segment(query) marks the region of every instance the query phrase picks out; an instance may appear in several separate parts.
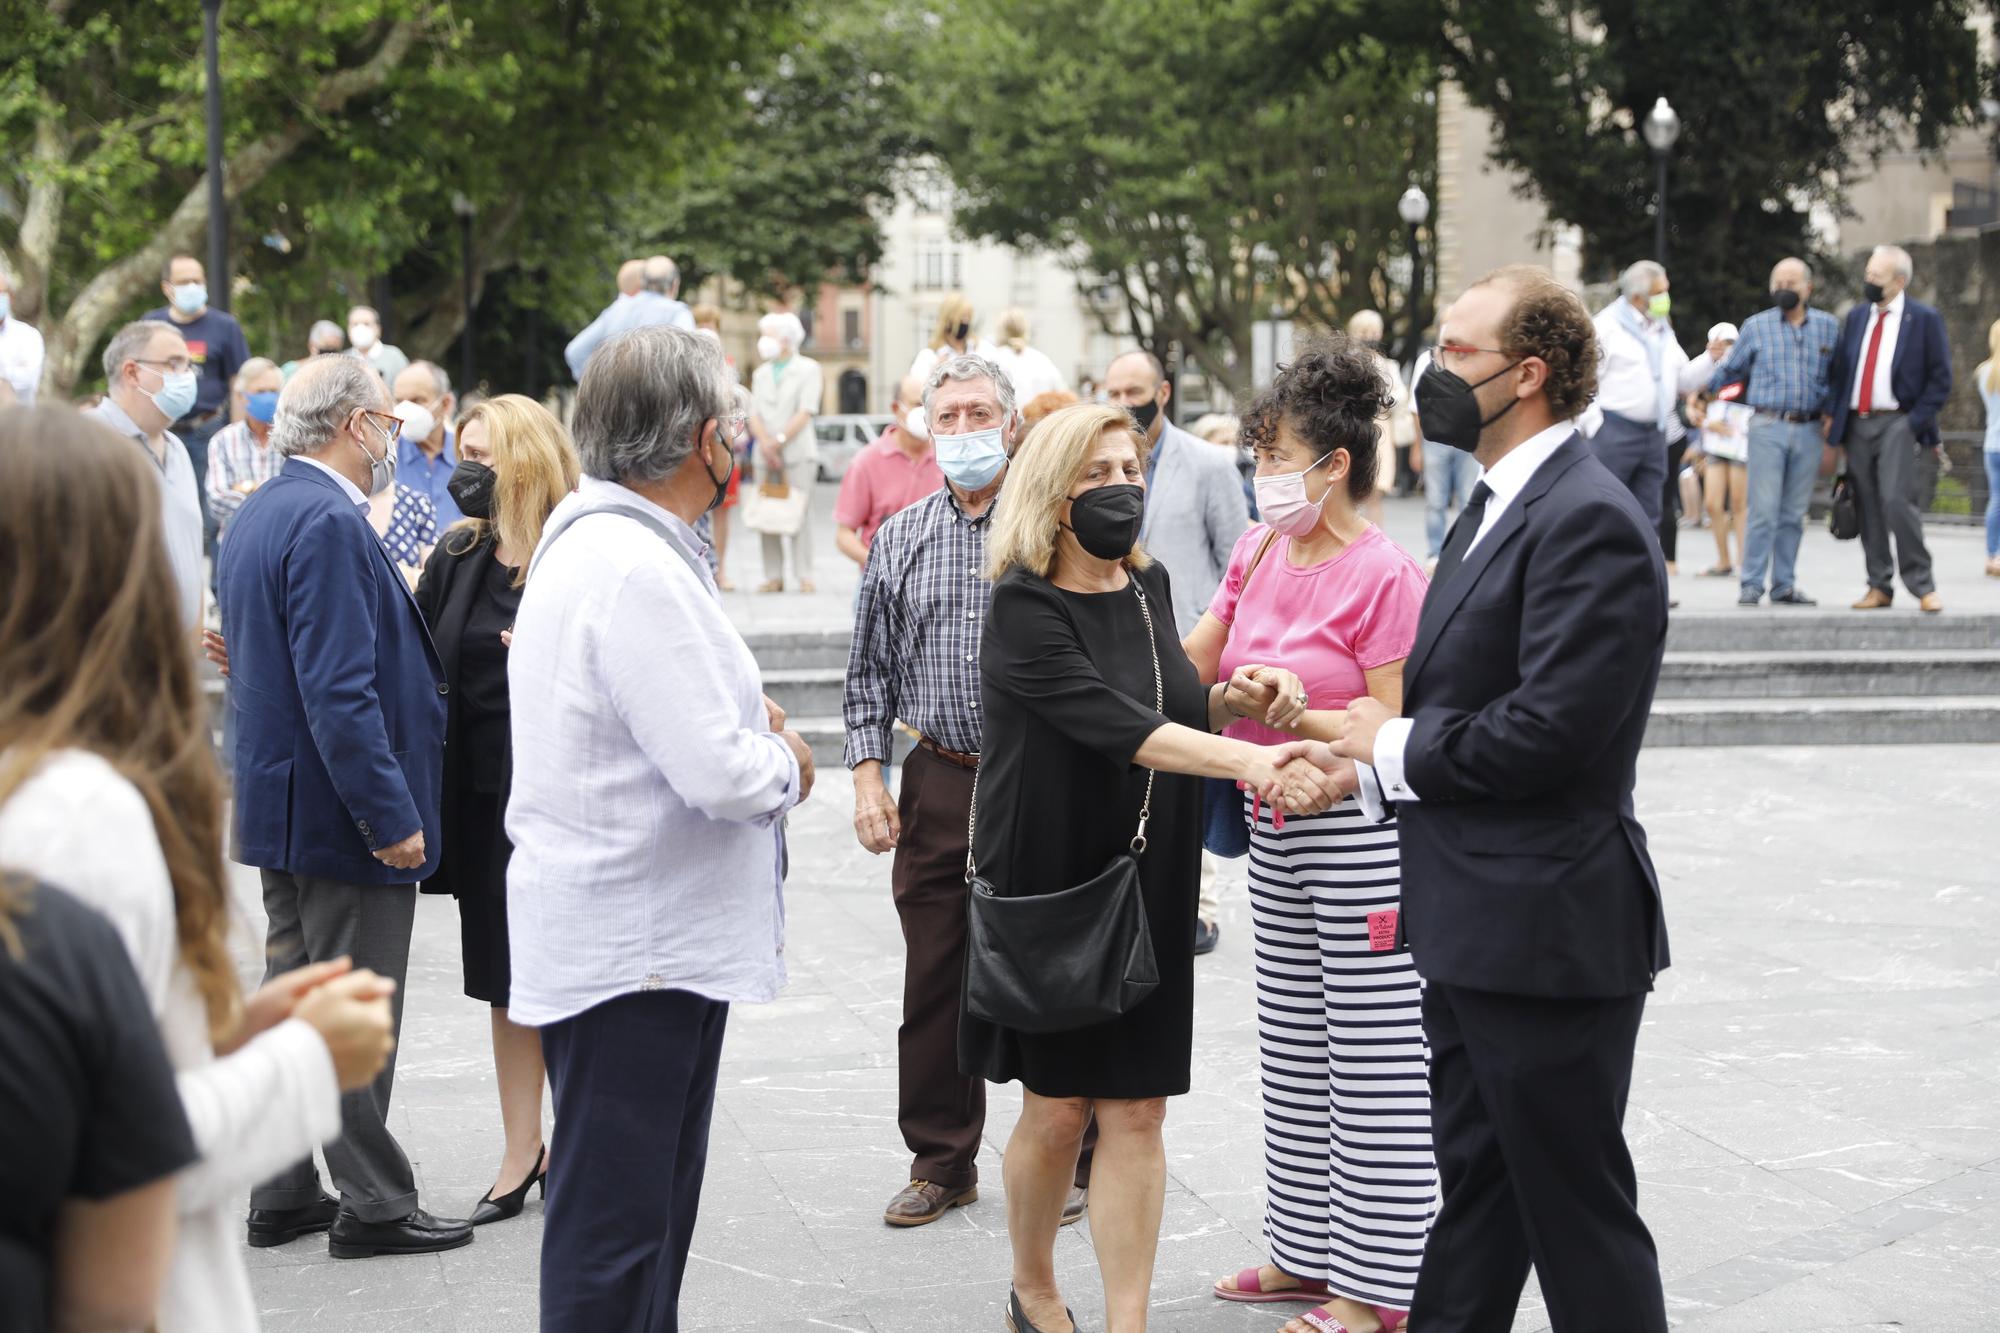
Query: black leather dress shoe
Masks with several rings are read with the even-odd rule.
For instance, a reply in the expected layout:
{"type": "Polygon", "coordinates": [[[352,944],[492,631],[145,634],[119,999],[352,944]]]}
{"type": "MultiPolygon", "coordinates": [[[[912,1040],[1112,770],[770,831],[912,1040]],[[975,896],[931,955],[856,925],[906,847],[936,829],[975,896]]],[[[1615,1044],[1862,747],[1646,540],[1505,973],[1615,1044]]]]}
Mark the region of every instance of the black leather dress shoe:
{"type": "Polygon", "coordinates": [[[329,1237],[329,1255],[339,1259],[366,1258],[386,1254],[423,1254],[455,1249],[471,1243],[474,1237],[471,1224],[466,1220],[436,1218],[420,1208],[405,1217],[385,1222],[366,1222],[343,1210],[332,1224],[329,1237]]]}
{"type": "Polygon", "coordinates": [[[1219,941],[1219,924],[1197,919],[1195,927],[1193,952],[1197,955],[1203,955],[1211,952],[1216,948],[1219,941]]]}
{"type": "Polygon", "coordinates": [[[328,1230],[339,1212],[339,1201],[334,1197],[323,1193],[317,1202],[292,1209],[250,1209],[247,1218],[247,1244],[252,1247],[270,1247],[285,1244],[303,1235],[328,1230]]]}

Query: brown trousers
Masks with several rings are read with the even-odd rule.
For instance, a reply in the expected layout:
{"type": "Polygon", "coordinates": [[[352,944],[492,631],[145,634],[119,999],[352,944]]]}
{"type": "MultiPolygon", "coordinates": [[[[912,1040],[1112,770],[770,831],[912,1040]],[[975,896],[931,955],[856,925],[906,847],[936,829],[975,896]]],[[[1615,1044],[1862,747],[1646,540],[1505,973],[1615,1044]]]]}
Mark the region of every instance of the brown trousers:
{"type": "MultiPolygon", "coordinates": [[[[960,1072],[957,1043],[966,957],[966,885],[964,875],[974,773],[917,748],[904,764],[898,800],[901,834],[892,869],[892,890],[906,945],[902,1022],[898,1032],[899,1079],[898,1120],[906,1144],[914,1156],[909,1176],[957,1189],[974,1184],[987,1103],[984,1079],[960,1072]]],[[[1076,1186],[1087,1187],[1097,1128],[1093,1122],[1086,1134],[1075,1177],[1076,1186]]]]}

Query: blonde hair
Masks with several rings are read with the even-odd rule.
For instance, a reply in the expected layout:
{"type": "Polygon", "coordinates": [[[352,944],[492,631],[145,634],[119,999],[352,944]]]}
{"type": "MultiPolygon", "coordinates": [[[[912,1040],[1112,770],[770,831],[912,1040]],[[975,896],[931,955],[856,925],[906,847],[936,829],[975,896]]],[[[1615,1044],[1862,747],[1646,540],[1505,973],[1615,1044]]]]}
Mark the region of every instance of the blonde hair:
{"type": "Polygon", "coordinates": [[[956,325],[962,322],[969,326],[973,322],[974,310],[971,301],[961,293],[953,292],[944,297],[939,307],[933,336],[929,345],[932,350],[940,350],[948,344],[950,335],[955,331],[956,325]]]}
{"type": "Polygon", "coordinates": [[[1996,319],[1989,327],[1988,343],[1989,347],[1989,359],[1981,364],[1975,372],[1980,387],[1987,392],[1993,392],[2000,388],[2000,319],[1996,319]]]}
{"type": "Polygon", "coordinates": [[[997,331],[998,340],[1018,353],[1026,350],[1030,340],[1030,325],[1027,314],[1018,307],[1009,307],[1000,316],[997,331]]]}
{"type": "MultiPolygon", "coordinates": [[[[465,518],[451,529],[467,535],[453,540],[452,553],[460,555],[497,533],[500,543],[523,558],[535,551],[552,508],[578,487],[581,470],[577,451],[559,420],[542,404],[521,394],[505,394],[479,403],[458,420],[460,435],[474,421],[484,422],[496,480],[493,519],[465,518]]],[[[515,588],[526,582],[526,559],[512,577],[515,588]]]]}
{"type": "Polygon", "coordinates": [[[691,317],[697,328],[711,328],[719,331],[721,326],[721,309],[713,303],[696,303],[690,310],[691,317]]]}
{"type": "MultiPolygon", "coordinates": [[[[997,579],[1016,566],[1041,577],[1048,578],[1054,568],[1060,509],[1087,468],[1103,435],[1116,429],[1132,439],[1143,463],[1147,448],[1133,426],[1131,416],[1120,406],[1080,404],[1054,412],[1031,429],[1014,454],[995,509],[989,541],[988,577],[997,579]]],[[[1136,544],[1122,562],[1131,570],[1142,570],[1152,561],[1136,544]]]]}

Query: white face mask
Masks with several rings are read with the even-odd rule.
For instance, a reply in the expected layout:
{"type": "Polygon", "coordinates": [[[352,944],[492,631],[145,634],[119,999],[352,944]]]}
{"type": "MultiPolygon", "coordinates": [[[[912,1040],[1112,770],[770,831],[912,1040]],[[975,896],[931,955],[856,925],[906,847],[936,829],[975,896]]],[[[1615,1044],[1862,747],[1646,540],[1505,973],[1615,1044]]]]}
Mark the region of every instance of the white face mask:
{"type": "Polygon", "coordinates": [[[429,439],[437,425],[436,417],[428,408],[411,400],[404,400],[395,405],[394,414],[403,420],[402,437],[420,443],[429,439]]]}
{"type": "MultiPolygon", "coordinates": [[[[369,496],[380,495],[394,484],[396,473],[396,439],[385,431],[382,452],[379,457],[368,449],[365,444],[356,443],[371,464],[369,496]]],[[[366,420],[372,423],[374,419],[369,416],[366,420]]]]}
{"type": "Polygon", "coordinates": [[[1334,483],[1330,481],[1319,502],[1313,503],[1306,498],[1305,475],[1329,457],[1333,451],[1329,451],[1300,471],[1255,477],[1253,482],[1259,516],[1278,533],[1294,538],[1306,536],[1319,524],[1322,511],[1334,483]]]}
{"type": "Polygon", "coordinates": [[[375,326],[364,324],[349,324],[348,333],[350,343],[356,350],[364,353],[372,348],[379,340],[379,331],[375,326]]]}
{"type": "Polygon", "coordinates": [[[776,338],[769,335],[763,335],[758,338],[756,346],[758,359],[763,362],[778,360],[784,346],[776,338]]]}

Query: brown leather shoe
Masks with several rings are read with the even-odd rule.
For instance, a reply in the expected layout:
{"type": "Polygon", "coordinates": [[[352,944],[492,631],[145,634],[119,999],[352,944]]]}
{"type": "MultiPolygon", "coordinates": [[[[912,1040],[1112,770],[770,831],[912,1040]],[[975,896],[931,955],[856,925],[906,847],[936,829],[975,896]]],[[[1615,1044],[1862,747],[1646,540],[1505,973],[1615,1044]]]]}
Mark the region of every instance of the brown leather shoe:
{"type": "Polygon", "coordinates": [[[1892,595],[1871,587],[1864,597],[1852,604],[1852,609],[1864,611],[1889,608],[1892,604],[1893,599],[1892,595]]]}
{"type": "Polygon", "coordinates": [[[1941,612],[1944,608],[1940,597],[1937,593],[1933,592],[1923,596],[1919,602],[1919,608],[1922,612],[1934,614],[1941,612]]]}
{"type": "Polygon", "coordinates": [[[966,1205],[977,1201],[978,1195],[976,1184],[955,1190],[934,1182],[915,1180],[893,1197],[884,1212],[884,1221],[891,1226],[910,1227],[925,1225],[938,1219],[952,1208],[966,1205]]]}
{"type": "Polygon", "coordinates": [[[1064,1209],[1058,1225],[1071,1225],[1083,1217],[1087,1207],[1087,1188],[1073,1186],[1066,1197],[1064,1209]]]}

